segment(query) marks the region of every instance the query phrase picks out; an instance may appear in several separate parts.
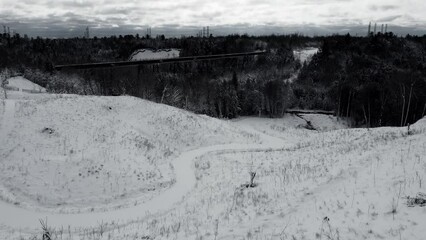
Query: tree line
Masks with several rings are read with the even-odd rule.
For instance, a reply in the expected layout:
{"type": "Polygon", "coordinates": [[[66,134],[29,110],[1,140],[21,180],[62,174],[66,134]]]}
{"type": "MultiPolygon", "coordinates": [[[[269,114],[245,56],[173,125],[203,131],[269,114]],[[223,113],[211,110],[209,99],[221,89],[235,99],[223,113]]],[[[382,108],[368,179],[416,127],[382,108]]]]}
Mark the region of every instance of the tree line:
{"type": "Polygon", "coordinates": [[[379,34],[367,37],[339,36],[332,36],[324,39],[319,52],[308,65],[303,66],[299,77],[294,86],[294,92],[300,107],[305,108],[318,108],[335,111],[337,116],[348,117],[354,120],[356,125],[364,125],[372,127],[383,126],[405,126],[416,121],[425,115],[426,107],[426,36],[420,37],[407,36],[399,38],[391,33],[379,34]]]}
{"type": "Polygon", "coordinates": [[[356,125],[365,125],[373,127],[390,125],[403,126],[414,122],[425,115],[426,107],[425,69],[426,43],[426,36],[412,36],[398,37],[390,33],[358,37],[347,35],[337,35],[322,37],[308,37],[295,34],[289,35],[256,36],[236,35],[202,38],[198,37],[168,38],[161,36],[154,38],[130,35],[95,38],[46,39],[22,37],[18,34],[11,36],[5,33],[0,35],[0,70],[8,68],[45,87],[51,92],[99,95],[132,95],[153,101],[167,104],[215,117],[232,118],[243,115],[255,115],[275,117],[283,116],[287,108],[334,110],[338,117],[352,118],[356,125]],[[147,48],[152,49],[179,48],[182,56],[191,56],[266,50],[267,54],[260,56],[195,62],[175,63],[129,67],[67,71],[58,72],[53,69],[54,64],[65,64],[127,60],[134,51],[147,48]],[[300,63],[293,57],[293,49],[308,46],[320,46],[320,50],[309,63],[300,63]],[[297,71],[301,72],[293,82],[287,81],[297,71]]]}
{"type": "Polygon", "coordinates": [[[164,103],[216,117],[233,118],[242,115],[257,115],[282,116],[289,103],[288,99],[291,94],[290,86],[285,81],[300,65],[295,60],[292,53],[293,48],[303,46],[313,39],[297,35],[254,37],[245,35],[233,35],[221,37],[208,37],[166,38],[162,36],[152,38],[129,35],[98,38],[47,39],[22,37],[18,34],[11,36],[4,34],[0,36],[0,52],[3,56],[0,61],[0,68],[13,68],[29,79],[45,87],[51,92],[104,95],[118,95],[127,94],[158,102],[164,103]],[[134,51],[145,48],[153,49],[176,48],[181,50],[181,56],[190,56],[231,53],[266,50],[268,54],[264,56],[182,63],[176,63],[105,69],[98,69],[56,72],[52,67],[56,64],[67,64],[92,62],[120,61],[127,60],[134,51]]]}

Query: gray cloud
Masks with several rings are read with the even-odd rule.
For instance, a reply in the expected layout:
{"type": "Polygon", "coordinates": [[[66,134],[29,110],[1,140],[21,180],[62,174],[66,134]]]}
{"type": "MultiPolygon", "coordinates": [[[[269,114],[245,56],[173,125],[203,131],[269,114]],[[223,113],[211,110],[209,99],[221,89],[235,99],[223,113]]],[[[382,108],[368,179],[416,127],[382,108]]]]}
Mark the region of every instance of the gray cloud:
{"type": "Polygon", "coordinates": [[[403,16],[401,15],[396,15],[394,16],[390,16],[378,19],[377,20],[377,21],[382,22],[392,22],[397,19],[403,16]]]}
{"type": "MultiPolygon", "coordinates": [[[[94,3],[90,1],[79,1],[71,0],[68,0],[60,2],[64,7],[80,8],[84,8],[93,7],[94,5],[94,3]]],[[[58,1],[51,1],[52,4],[58,3],[58,1]]]]}
{"type": "Polygon", "coordinates": [[[0,23],[10,26],[17,31],[23,32],[27,31],[32,35],[80,36],[87,25],[93,29],[92,33],[101,35],[134,33],[149,26],[162,34],[167,32],[167,35],[196,34],[200,27],[209,25],[219,33],[245,32],[262,34],[267,33],[301,32],[312,34],[325,34],[348,31],[357,34],[371,21],[377,21],[381,23],[388,23],[408,29],[419,32],[426,28],[426,0],[377,0],[372,5],[370,0],[285,0],[239,0],[235,1],[221,0],[210,1],[196,0],[146,0],[142,1],[96,0],[0,0],[0,23]]]}
{"type": "Polygon", "coordinates": [[[398,6],[394,5],[371,5],[370,8],[373,11],[381,11],[394,10],[399,8],[398,6]]]}

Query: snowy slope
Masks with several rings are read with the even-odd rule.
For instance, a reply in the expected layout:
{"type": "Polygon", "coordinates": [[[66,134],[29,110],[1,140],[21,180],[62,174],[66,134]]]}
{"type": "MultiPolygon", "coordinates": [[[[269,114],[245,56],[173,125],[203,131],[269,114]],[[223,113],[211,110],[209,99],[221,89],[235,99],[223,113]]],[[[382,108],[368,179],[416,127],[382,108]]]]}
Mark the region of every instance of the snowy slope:
{"type": "MultiPolygon", "coordinates": [[[[318,48],[314,48],[308,47],[310,48],[305,48],[297,49],[293,50],[293,55],[295,59],[300,61],[302,64],[306,62],[307,63],[309,63],[314,55],[318,52],[319,49],[318,48]]],[[[300,72],[300,69],[299,69],[291,75],[288,79],[285,80],[288,82],[293,82],[298,76],[300,72]]]]}
{"type": "Polygon", "coordinates": [[[307,63],[311,60],[312,56],[316,54],[317,53],[319,49],[317,48],[305,48],[301,49],[297,49],[293,51],[293,54],[296,59],[301,60],[299,61],[303,64],[306,60],[307,63]]]}
{"type": "Polygon", "coordinates": [[[205,219],[199,234],[209,232],[215,221],[207,219],[218,219],[219,239],[241,239],[248,236],[263,239],[425,239],[426,231],[423,224],[426,212],[423,207],[408,207],[406,196],[414,197],[419,192],[426,193],[426,188],[422,182],[426,173],[426,121],[422,120],[413,127],[412,135],[407,135],[406,128],[356,129],[334,131],[311,136],[285,151],[263,152],[228,153],[212,157],[208,156],[198,162],[199,187],[188,200],[188,205],[192,207],[183,211],[188,211],[189,218],[205,219]],[[238,185],[249,181],[248,171],[257,171],[257,188],[240,190],[238,185]],[[190,208],[195,208],[197,213],[191,212],[190,208]]]}
{"type": "Polygon", "coordinates": [[[131,55],[130,60],[149,60],[158,59],[175,58],[179,57],[180,53],[180,49],[166,49],[158,50],[144,49],[140,49],[142,50],[138,50],[131,55]]]}
{"type": "MultiPolygon", "coordinates": [[[[302,140],[286,148],[266,151],[257,149],[228,151],[205,155],[195,161],[197,183],[196,188],[187,196],[182,204],[162,216],[154,216],[139,222],[111,232],[112,239],[133,239],[138,236],[148,239],[319,239],[424,239],[426,235],[424,223],[426,211],[424,207],[408,207],[406,196],[414,196],[419,192],[426,192],[426,188],[422,182],[426,173],[426,118],[413,126],[409,136],[406,128],[346,129],[321,133],[312,133],[302,140]],[[249,171],[256,171],[255,188],[241,188],[241,184],[249,182],[249,171]],[[126,232],[126,237],[118,231],[126,232]]],[[[292,141],[293,136],[289,135],[287,139],[282,135],[283,140],[292,141]]]]}
{"type": "Polygon", "coordinates": [[[46,92],[46,89],[20,76],[16,77],[10,78],[5,81],[7,81],[6,88],[13,90],[19,91],[34,92],[46,92]]]}
{"type": "Polygon", "coordinates": [[[237,129],[222,121],[205,116],[200,116],[175,108],[130,97],[86,97],[70,95],[46,95],[45,98],[30,100],[4,100],[7,110],[3,112],[2,117],[0,154],[2,161],[0,168],[0,195],[3,200],[28,208],[36,208],[58,212],[95,211],[137,204],[141,203],[167,189],[174,184],[174,173],[170,163],[180,152],[201,147],[232,142],[247,143],[254,143],[258,141],[256,136],[237,129]]]}
{"type": "Polygon", "coordinates": [[[256,130],[270,136],[274,136],[283,140],[288,144],[293,144],[299,142],[316,134],[323,132],[348,128],[348,124],[344,119],[339,119],[334,116],[319,114],[300,114],[301,118],[293,114],[287,114],[282,118],[270,118],[248,117],[244,117],[237,119],[234,121],[237,126],[256,130]],[[311,122],[312,124],[318,131],[314,131],[306,129],[306,120],[311,122]]]}
{"type": "Polygon", "coordinates": [[[419,192],[426,193],[424,182],[426,171],[426,118],[411,126],[409,133],[407,128],[347,129],[345,122],[325,115],[304,115],[319,131],[306,130],[304,120],[291,114],[281,119],[244,118],[233,121],[223,121],[193,114],[174,108],[129,97],[85,97],[70,95],[48,95],[34,100],[4,100],[3,104],[0,146],[1,163],[0,167],[1,197],[17,205],[0,201],[0,212],[12,218],[0,217],[0,238],[15,239],[32,239],[34,230],[20,228],[38,228],[37,217],[44,216],[51,220],[52,232],[58,239],[425,239],[426,233],[423,224],[426,212],[424,207],[408,207],[406,196],[414,196],[419,192]],[[248,181],[251,170],[257,173],[254,188],[240,187],[248,181]],[[60,225],[86,228],[61,231],[60,225]],[[38,200],[36,191],[42,191],[38,200]]]}

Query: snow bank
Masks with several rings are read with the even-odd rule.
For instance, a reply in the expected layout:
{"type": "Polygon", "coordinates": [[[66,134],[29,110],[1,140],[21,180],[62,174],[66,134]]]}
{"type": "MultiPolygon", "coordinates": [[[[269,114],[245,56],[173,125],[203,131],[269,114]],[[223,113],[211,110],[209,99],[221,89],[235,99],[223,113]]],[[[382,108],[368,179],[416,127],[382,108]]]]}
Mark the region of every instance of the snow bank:
{"type": "Polygon", "coordinates": [[[423,118],[419,120],[411,126],[412,128],[417,129],[424,129],[426,126],[426,116],[424,117],[423,118]]]}

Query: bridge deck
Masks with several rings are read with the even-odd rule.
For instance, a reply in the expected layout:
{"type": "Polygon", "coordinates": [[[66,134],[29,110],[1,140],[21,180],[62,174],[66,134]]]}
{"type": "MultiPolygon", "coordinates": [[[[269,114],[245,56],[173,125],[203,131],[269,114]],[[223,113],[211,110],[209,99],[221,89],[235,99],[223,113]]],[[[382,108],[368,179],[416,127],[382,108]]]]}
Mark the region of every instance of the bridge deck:
{"type": "Polygon", "coordinates": [[[90,63],[77,64],[61,65],[57,65],[54,67],[56,70],[69,69],[81,69],[104,68],[112,67],[129,66],[135,65],[158,64],[180,62],[198,61],[205,60],[212,60],[229,58],[233,58],[247,56],[251,56],[265,54],[267,51],[257,51],[253,52],[237,53],[227,54],[207,55],[197,56],[183,57],[175,58],[155,59],[149,60],[127,61],[112,62],[90,63]]]}

